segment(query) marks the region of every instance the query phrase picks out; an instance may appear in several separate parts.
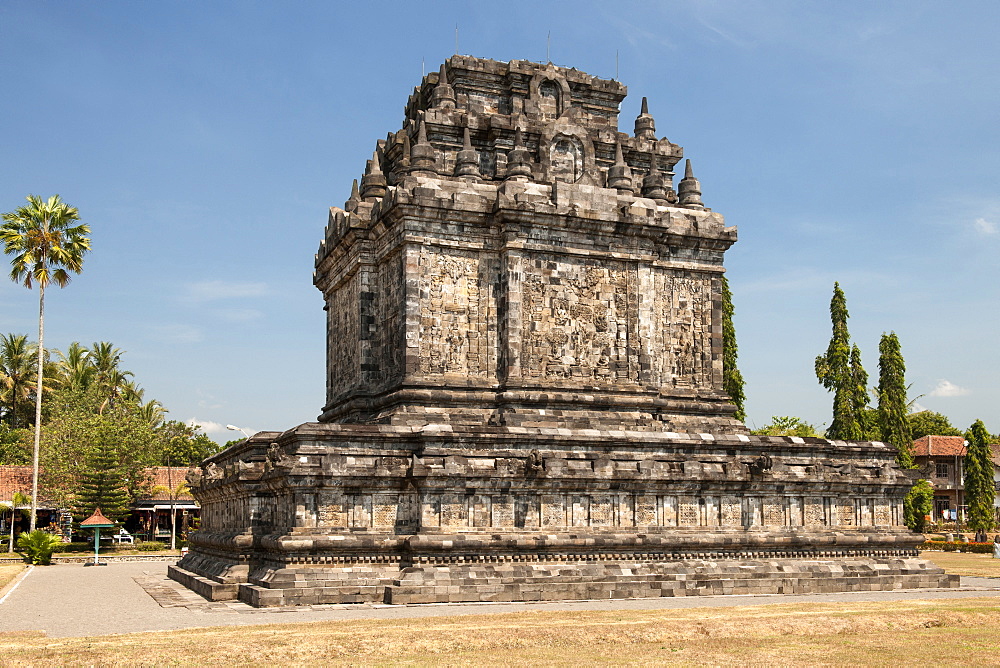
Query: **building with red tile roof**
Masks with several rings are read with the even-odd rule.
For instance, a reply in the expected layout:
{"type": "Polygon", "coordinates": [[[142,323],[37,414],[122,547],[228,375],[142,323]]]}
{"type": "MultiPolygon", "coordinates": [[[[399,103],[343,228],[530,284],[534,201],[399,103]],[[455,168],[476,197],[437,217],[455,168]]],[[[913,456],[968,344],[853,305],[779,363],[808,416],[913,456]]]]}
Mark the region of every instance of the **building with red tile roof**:
{"type": "MultiPolygon", "coordinates": [[[[964,458],[966,454],[966,440],[961,436],[927,435],[915,440],[913,444],[913,455],[921,476],[930,482],[935,490],[933,520],[955,520],[956,513],[964,517],[966,503],[964,492],[964,458]]],[[[1000,508],[1000,445],[991,445],[994,468],[994,480],[998,493],[995,497],[994,506],[1000,508]]]]}
{"type": "Polygon", "coordinates": [[[915,440],[913,444],[913,455],[921,476],[930,482],[934,488],[934,509],[931,520],[953,521],[965,503],[963,475],[963,460],[966,453],[965,439],[961,436],[926,435],[915,440]]]}

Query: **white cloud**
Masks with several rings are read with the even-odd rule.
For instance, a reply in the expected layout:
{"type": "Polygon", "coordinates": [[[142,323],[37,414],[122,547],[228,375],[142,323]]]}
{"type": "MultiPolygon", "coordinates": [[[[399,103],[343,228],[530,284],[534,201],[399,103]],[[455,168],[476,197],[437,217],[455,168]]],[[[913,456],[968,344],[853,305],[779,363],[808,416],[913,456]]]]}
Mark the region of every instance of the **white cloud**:
{"type": "Polygon", "coordinates": [[[931,397],[951,397],[962,396],[970,394],[969,390],[956,385],[945,379],[940,379],[937,386],[927,395],[931,397]]]}
{"type": "Polygon", "coordinates": [[[998,231],[997,225],[983,217],[975,218],[974,225],[977,232],[984,235],[996,235],[998,231]]]}
{"type": "Polygon", "coordinates": [[[919,403],[915,401],[910,405],[910,412],[913,413],[924,412],[922,411],[928,410],[928,408],[919,403]]]}
{"type": "Polygon", "coordinates": [[[223,425],[212,421],[202,420],[192,417],[185,421],[186,425],[194,427],[207,435],[220,434],[227,432],[225,425],[223,425]]]}
{"type": "Polygon", "coordinates": [[[226,299],[257,297],[269,294],[270,290],[265,282],[231,282],[216,280],[190,283],[185,286],[187,299],[194,302],[201,303],[226,299]]]}
{"type": "MultiPolygon", "coordinates": [[[[243,437],[242,432],[237,430],[229,430],[227,426],[210,420],[202,420],[192,417],[185,421],[187,425],[194,427],[209,436],[225,436],[224,440],[230,440],[243,437]]],[[[256,434],[259,430],[243,427],[247,434],[252,435],[256,434]]]]}

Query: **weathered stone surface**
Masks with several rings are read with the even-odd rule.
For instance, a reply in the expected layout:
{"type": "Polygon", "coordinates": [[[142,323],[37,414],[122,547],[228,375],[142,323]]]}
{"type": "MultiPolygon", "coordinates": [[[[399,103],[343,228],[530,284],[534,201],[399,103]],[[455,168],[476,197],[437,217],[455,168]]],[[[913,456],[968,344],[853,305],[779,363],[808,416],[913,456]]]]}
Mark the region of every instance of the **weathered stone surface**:
{"type": "Polygon", "coordinates": [[[883,589],[956,585],[958,580],[913,557],[920,538],[902,526],[902,499],[911,482],[894,464],[895,451],[880,443],[750,436],[722,389],[720,276],[724,251],[737,239],[720,215],[706,208],[689,163],[677,193],[671,171],[682,156],[681,147],[657,137],[645,102],[633,137],[616,130],[624,86],[574,70],[522,61],[505,63],[455,56],[419,86],[407,105],[405,126],[380,142],[344,208],[332,208],[316,262],[315,283],[325,296],[327,315],[327,396],[320,422],[257,435],[214,456],[188,478],[202,507],[202,525],[172,576],[213,600],[237,597],[258,606],[379,601],[398,603],[485,600],[533,600],[883,589]]]}

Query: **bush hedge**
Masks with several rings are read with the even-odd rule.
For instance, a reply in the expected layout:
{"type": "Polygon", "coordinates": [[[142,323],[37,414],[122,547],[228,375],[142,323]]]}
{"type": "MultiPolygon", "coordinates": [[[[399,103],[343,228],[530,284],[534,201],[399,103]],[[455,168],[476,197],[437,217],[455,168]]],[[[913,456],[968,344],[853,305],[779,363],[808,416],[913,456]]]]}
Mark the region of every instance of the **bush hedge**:
{"type": "Polygon", "coordinates": [[[157,541],[145,541],[134,544],[133,548],[138,551],[159,551],[167,549],[167,545],[165,543],[157,541]]]}
{"type": "Polygon", "coordinates": [[[966,543],[955,541],[940,541],[928,540],[917,547],[922,550],[942,551],[951,552],[957,551],[968,553],[975,553],[992,554],[994,550],[994,542],[976,543],[972,542],[966,543]]]}

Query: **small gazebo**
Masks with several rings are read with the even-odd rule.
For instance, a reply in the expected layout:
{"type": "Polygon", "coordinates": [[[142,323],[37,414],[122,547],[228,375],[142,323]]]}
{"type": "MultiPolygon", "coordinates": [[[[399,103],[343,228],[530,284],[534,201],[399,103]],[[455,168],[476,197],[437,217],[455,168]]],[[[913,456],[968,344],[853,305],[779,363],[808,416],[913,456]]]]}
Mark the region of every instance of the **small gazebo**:
{"type": "Polygon", "coordinates": [[[100,565],[107,565],[107,562],[99,562],[99,553],[100,531],[103,528],[113,528],[116,523],[104,516],[99,508],[96,508],[93,514],[88,518],[82,521],[80,525],[82,528],[95,530],[94,539],[94,561],[86,563],[85,566],[100,565]]]}

